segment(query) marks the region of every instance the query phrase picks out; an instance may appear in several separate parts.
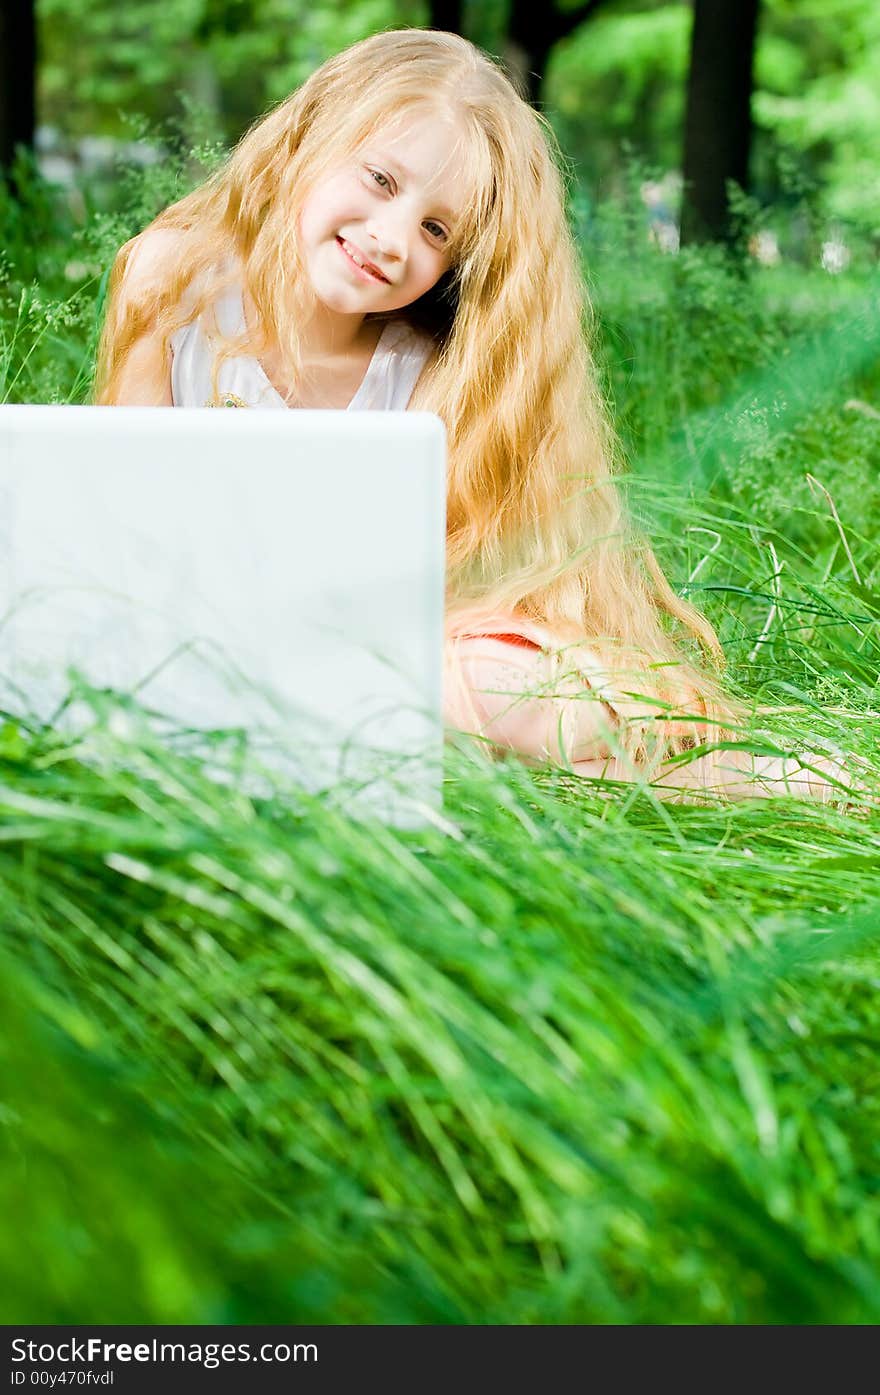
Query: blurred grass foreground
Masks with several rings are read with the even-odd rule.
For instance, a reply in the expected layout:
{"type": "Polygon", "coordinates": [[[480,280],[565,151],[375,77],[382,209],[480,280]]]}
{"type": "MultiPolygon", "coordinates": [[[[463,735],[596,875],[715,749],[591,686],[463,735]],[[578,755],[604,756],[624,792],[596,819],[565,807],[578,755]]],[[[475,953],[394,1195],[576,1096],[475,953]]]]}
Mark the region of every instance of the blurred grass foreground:
{"type": "MultiPolygon", "coordinates": [[[[418,833],[350,819],[338,804],[291,789],[258,800],[217,782],[184,747],[157,743],[96,699],[90,729],[75,739],[6,714],[0,733],[0,1207],[0,1321],[11,1322],[839,1323],[880,1321],[880,1144],[878,1140],[880,818],[789,800],[702,807],[659,805],[644,788],[602,792],[561,772],[536,772],[448,746],[443,816],[418,833]]],[[[761,723],[783,751],[819,738],[852,753],[869,781],[880,783],[878,723],[880,376],[876,253],[868,242],[831,261],[800,227],[800,252],[741,265],[652,236],[639,198],[588,211],[573,205],[597,306],[597,344],[630,467],[630,496],[676,586],[707,608],[728,650],[733,688],[780,714],[761,723]]],[[[0,401],[83,401],[88,391],[101,280],[116,247],[184,186],[190,153],[119,177],[118,207],[88,207],[78,223],[35,174],[16,203],[0,193],[4,252],[0,290],[0,401]]]]}

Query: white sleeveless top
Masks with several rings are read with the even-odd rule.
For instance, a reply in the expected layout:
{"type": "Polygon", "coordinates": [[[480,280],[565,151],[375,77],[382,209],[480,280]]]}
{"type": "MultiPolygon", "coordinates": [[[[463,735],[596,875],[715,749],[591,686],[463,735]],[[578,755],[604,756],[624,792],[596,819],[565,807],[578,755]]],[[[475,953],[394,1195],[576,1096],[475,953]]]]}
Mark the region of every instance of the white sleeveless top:
{"type": "MultiPolygon", "coordinates": [[[[197,320],[173,333],[170,342],[173,355],[171,373],[172,402],[174,406],[189,407],[221,406],[289,409],[288,405],[272,385],[257,359],[249,356],[232,357],[221,364],[218,377],[220,394],[214,397],[211,380],[213,356],[212,337],[197,320]]],[[[435,345],[432,337],[401,320],[390,320],[385,323],[363,380],[346,410],[405,410],[418,378],[435,345]]],[[[215,311],[219,328],[226,335],[239,335],[246,327],[241,291],[234,288],[216,302],[215,311]]]]}

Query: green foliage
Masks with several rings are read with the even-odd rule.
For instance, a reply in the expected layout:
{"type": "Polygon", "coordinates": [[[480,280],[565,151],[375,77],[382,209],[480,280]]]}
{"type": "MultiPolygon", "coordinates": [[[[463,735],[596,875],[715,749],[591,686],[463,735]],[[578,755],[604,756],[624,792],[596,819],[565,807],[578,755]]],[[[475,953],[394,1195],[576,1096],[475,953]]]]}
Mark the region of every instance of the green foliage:
{"type": "Polygon", "coordinates": [[[800,154],[827,188],[827,206],[830,213],[880,229],[880,204],[877,193],[875,146],[880,113],[880,13],[875,5],[859,0],[835,0],[794,5],[788,0],[775,0],[768,36],[758,51],[755,119],[786,149],[800,154]]]}
{"type": "MultiPolygon", "coordinates": [[[[880,117],[880,12],[871,0],[811,0],[806,5],[788,0],[763,0],[757,48],[753,113],[757,125],[752,180],[764,203],[791,201],[794,185],[820,191],[823,212],[876,230],[880,217],[875,170],[875,137],[880,117]]],[[[565,144],[588,178],[617,193],[620,188],[620,147],[629,141],[659,168],[680,168],[684,89],[689,54],[690,6],[647,0],[611,0],[588,22],[556,47],[548,75],[545,101],[557,117],[565,144]]]]}
{"type": "Polygon", "coordinates": [[[39,0],[40,45],[39,100],[41,120],[75,136],[99,133],[125,137],[125,113],[141,112],[154,129],[181,115],[179,93],[210,114],[215,126],[227,141],[234,141],[262,111],[297,87],[322,60],[340,48],[384,27],[424,22],[424,7],[419,0],[328,0],[316,7],[303,0],[131,0],[123,6],[106,0],[39,0]]]}
{"type": "Polygon", "coordinates": [[[589,181],[619,189],[620,149],[625,141],[654,160],[676,165],[679,159],[691,13],[688,4],[664,4],[630,10],[612,5],[600,8],[596,16],[555,47],[547,77],[545,100],[558,126],[564,148],[574,156],[589,181]]]}
{"type": "Polygon", "coordinates": [[[86,218],[84,224],[65,200],[41,178],[32,158],[21,151],[16,164],[16,197],[12,198],[0,172],[0,225],[4,232],[0,271],[0,401],[84,402],[90,392],[105,287],[113,261],[120,246],[213,169],[222,151],[214,141],[188,144],[185,130],[168,124],[168,158],[145,169],[118,161],[114,172],[112,198],[108,200],[104,183],[84,191],[86,218]]]}
{"type": "Polygon", "coordinates": [[[120,114],[131,109],[134,90],[143,96],[137,108],[155,123],[167,114],[171,85],[180,83],[194,56],[195,34],[203,9],[202,0],[176,0],[160,5],[150,0],[136,0],[128,5],[72,3],[68,0],[41,0],[37,9],[41,58],[39,73],[39,107],[42,120],[74,135],[101,133],[121,135],[120,114]]]}

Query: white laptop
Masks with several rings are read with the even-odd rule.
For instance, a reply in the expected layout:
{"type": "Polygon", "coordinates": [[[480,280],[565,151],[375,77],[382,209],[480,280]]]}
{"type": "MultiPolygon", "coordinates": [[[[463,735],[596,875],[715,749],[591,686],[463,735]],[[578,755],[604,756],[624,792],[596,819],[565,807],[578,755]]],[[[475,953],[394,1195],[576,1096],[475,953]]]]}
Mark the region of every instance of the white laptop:
{"type": "Polygon", "coordinates": [[[242,730],[263,768],[314,791],[343,791],[344,806],[417,827],[440,801],[442,643],[444,595],[446,454],[443,424],[433,414],[318,411],[284,412],[0,405],[0,703],[5,711],[64,726],[86,720],[76,703],[59,713],[75,671],[93,686],[135,696],[158,730],[242,730]]]}

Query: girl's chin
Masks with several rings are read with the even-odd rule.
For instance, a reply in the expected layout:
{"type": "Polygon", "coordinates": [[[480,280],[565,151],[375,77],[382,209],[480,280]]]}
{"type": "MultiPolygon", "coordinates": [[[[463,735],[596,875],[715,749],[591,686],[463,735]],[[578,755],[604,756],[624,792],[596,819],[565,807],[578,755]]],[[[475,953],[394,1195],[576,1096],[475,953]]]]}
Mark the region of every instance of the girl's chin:
{"type": "Polygon", "coordinates": [[[361,303],[353,296],[341,295],[330,290],[324,293],[317,289],[316,294],[317,307],[327,312],[342,316],[362,316],[372,308],[361,303]]]}
{"type": "Polygon", "coordinates": [[[329,279],[312,285],[318,304],[326,310],[339,315],[364,315],[370,313],[385,313],[401,307],[398,298],[392,301],[387,294],[389,287],[378,284],[375,289],[378,294],[372,295],[369,287],[365,282],[360,286],[350,286],[342,285],[329,279]]]}

